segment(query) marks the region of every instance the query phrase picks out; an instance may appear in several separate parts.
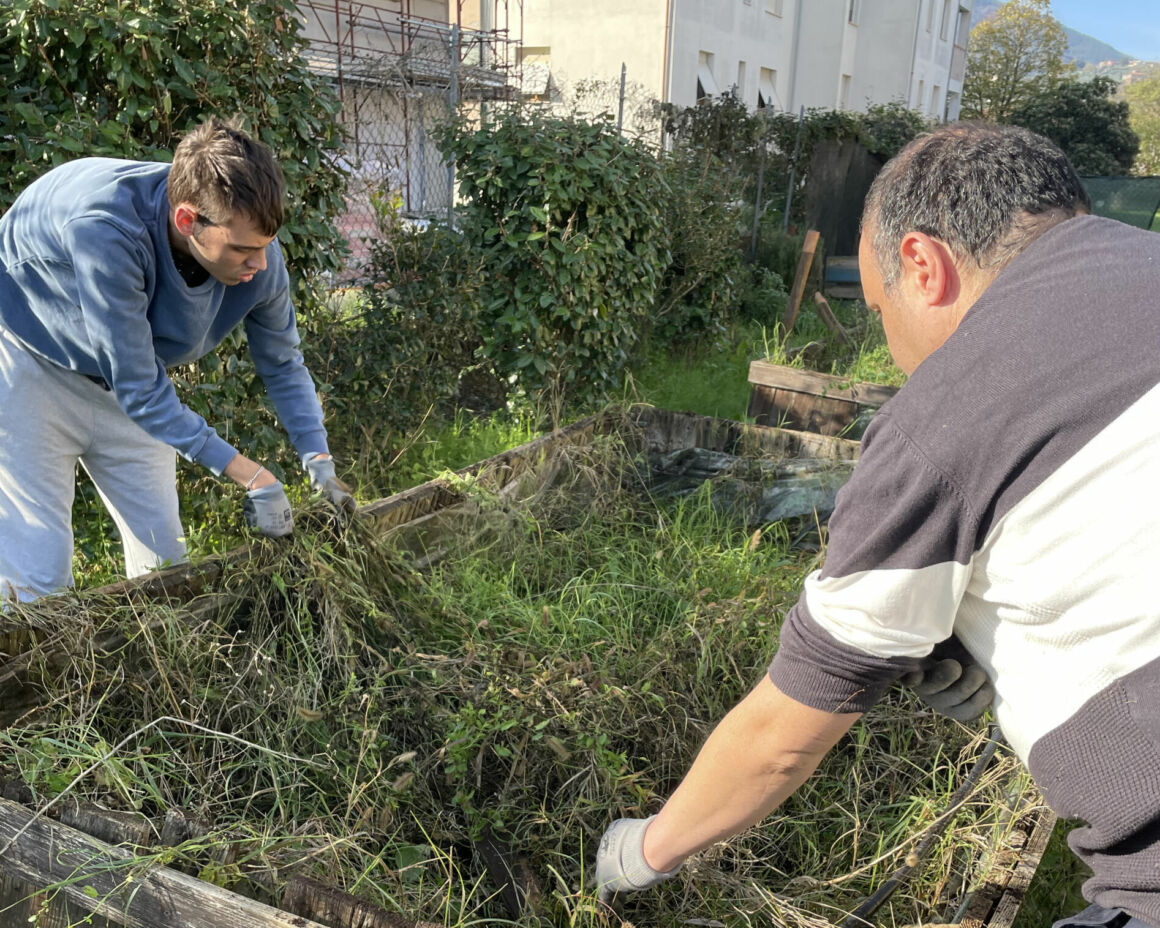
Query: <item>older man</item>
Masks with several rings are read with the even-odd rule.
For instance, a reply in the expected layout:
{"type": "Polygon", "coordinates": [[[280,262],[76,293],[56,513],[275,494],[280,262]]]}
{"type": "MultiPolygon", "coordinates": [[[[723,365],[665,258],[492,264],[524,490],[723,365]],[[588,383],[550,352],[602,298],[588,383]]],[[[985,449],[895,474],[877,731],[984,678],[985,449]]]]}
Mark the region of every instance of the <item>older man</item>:
{"type": "Polygon", "coordinates": [[[862,456],[833,513],[825,566],[810,576],[786,621],[768,674],[713,732],[682,783],[656,817],[613,822],[600,845],[596,876],[602,896],[643,888],[673,876],[687,856],[762,819],[810,775],[822,757],[895,680],[919,667],[939,643],[955,635],[995,687],[995,716],[1057,813],[1085,822],[1068,840],[1095,875],[1083,886],[1091,907],[1076,924],[1160,924],[1160,599],[1152,582],[1160,558],[1160,236],[1089,215],[1088,198],[1065,156],[1047,140],[1014,126],[950,125],[913,142],[881,171],[866,202],[859,260],[867,304],[881,315],[892,354],[910,380],[876,417],[864,437],[862,456]]]}
{"type": "Polygon", "coordinates": [[[245,512],[252,526],[271,537],[290,533],[293,521],[283,487],[265,467],[245,456],[178,399],[166,370],[209,354],[239,322],[244,324],[254,364],[313,481],[335,504],[349,508],[354,502],[335,477],[316,391],[300,354],[287,272],[275,237],[283,218],[284,181],[272,153],[229,122],[213,118],[183,138],[170,165],[86,157],[58,167],[28,186],[0,220],[0,577],[0,600],[32,599],[71,584],[71,508],[77,462],[85,468],[118,526],[130,577],[186,556],[175,484],[175,452],[229,478],[246,491],[245,512]]]}

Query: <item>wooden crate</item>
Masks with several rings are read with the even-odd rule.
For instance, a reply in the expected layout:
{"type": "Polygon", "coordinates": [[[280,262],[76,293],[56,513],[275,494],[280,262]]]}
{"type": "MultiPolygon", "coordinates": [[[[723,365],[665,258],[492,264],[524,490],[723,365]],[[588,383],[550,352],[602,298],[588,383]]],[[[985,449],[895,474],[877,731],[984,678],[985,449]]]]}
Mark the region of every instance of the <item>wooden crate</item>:
{"type": "Polygon", "coordinates": [[[763,360],[754,360],[749,369],[750,396],[747,416],[759,425],[814,432],[827,436],[859,437],[872,413],[896,394],[897,388],[851,381],[835,376],[772,364],[763,360]]]}

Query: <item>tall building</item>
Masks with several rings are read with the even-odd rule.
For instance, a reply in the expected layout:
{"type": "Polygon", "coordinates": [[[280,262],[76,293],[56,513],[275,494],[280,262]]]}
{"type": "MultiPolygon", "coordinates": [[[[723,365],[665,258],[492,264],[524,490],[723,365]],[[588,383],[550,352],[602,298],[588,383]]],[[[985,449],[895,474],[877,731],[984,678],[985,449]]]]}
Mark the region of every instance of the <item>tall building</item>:
{"type": "Polygon", "coordinates": [[[523,0],[523,36],[515,54],[526,96],[567,95],[568,88],[593,79],[618,82],[623,64],[626,78],[659,100],[687,107],[703,97],[734,91],[746,105],[796,112],[800,107],[863,110],[869,105],[896,101],[939,119],[957,119],[966,55],[965,49],[974,0],[631,0],[523,0]]]}

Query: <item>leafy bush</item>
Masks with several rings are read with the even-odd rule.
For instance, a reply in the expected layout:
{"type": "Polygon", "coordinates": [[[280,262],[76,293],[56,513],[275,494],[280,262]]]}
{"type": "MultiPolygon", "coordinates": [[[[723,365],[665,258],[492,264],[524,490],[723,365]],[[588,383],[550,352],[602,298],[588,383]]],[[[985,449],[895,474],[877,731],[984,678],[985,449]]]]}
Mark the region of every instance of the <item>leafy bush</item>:
{"type": "Polygon", "coordinates": [[[788,300],[786,285],[782,277],[776,272],[760,265],[754,264],[744,269],[737,295],[737,313],[741,320],[755,322],[772,330],[782,317],[788,300]]]}
{"type": "Polygon", "coordinates": [[[567,398],[598,398],[616,385],[640,330],[651,313],[662,274],[670,259],[663,221],[664,184],[657,159],[642,145],[620,138],[609,120],[591,122],[550,116],[528,109],[512,108],[474,129],[459,122],[442,133],[443,149],[454,156],[464,205],[461,214],[462,235],[481,253],[483,274],[479,294],[482,353],[504,377],[511,376],[530,394],[541,394],[551,405],[567,398]]]}
{"type": "MultiPolygon", "coordinates": [[[[785,287],[791,286],[795,278],[805,239],[805,232],[784,233],[780,227],[780,219],[775,218],[762,222],[758,244],[752,264],[777,275],[785,287]]],[[[806,292],[809,293],[822,288],[822,260],[818,257],[812,262],[806,284],[806,292]]]]}
{"type": "Polygon", "coordinates": [[[389,445],[401,434],[416,428],[431,412],[449,413],[461,374],[473,367],[480,343],[480,294],[484,281],[481,256],[461,234],[435,223],[420,229],[405,225],[398,214],[398,203],[377,200],[379,234],[373,242],[367,269],[369,284],[364,290],[351,292],[352,299],[332,310],[330,324],[322,327],[306,347],[312,371],[327,384],[334,418],[342,424],[339,453],[349,460],[357,455],[368,436],[374,435],[377,445],[389,445]]]}
{"type": "Polygon", "coordinates": [[[665,158],[664,170],[670,194],[666,200],[665,223],[672,236],[671,261],[662,278],[655,313],[649,323],[649,333],[665,342],[687,342],[708,334],[718,333],[732,311],[734,291],[742,265],[742,252],[740,247],[741,209],[735,194],[736,188],[720,159],[711,153],[679,148],[665,158]]]}
{"type": "Polygon", "coordinates": [[[283,165],[288,185],[288,220],[280,234],[290,266],[301,275],[339,267],[345,248],[331,220],[342,207],[343,176],[327,156],[342,146],[338,101],[326,82],[310,72],[301,53],[304,45],[293,0],[260,0],[242,5],[211,0],[139,0],[130,6],[111,0],[8,0],[0,10],[0,115],[0,209],[5,208],[26,185],[53,166],[84,155],[168,161],[180,135],[210,115],[242,115],[249,130],[272,148],[283,165]]]}

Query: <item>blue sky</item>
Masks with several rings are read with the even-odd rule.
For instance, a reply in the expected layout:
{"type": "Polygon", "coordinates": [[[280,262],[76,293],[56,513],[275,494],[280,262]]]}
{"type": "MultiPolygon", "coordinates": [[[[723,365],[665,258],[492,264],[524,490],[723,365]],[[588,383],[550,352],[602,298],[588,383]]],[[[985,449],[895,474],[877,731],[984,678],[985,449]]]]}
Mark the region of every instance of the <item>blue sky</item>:
{"type": "Polygon", "coordinates": [[[1056,19],[1068,27],[1105,42],[1125,53],[1145,60],[1160,61],[1160,0],[1051,0],[1052,12],[1056,19]]]}

